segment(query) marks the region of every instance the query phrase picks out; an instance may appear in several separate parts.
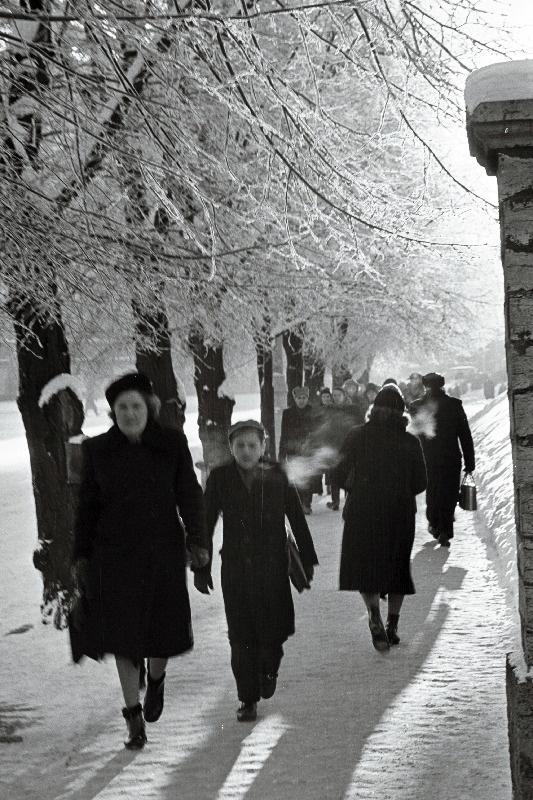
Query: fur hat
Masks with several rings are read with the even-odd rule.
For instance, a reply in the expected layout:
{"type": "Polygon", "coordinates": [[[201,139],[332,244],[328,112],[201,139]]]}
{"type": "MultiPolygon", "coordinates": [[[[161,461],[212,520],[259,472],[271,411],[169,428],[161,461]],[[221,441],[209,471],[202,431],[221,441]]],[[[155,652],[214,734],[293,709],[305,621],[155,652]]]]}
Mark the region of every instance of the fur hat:
{"type": "Polygon", "coordinates": [[[303,396],[305,396],[308,400],[309,396],[309,388],[306,386],[297,386],[299,387],[295,387],[292,391],[292,395],[295,399],[298,395],[303,396]]]}
{"type": "Polygon", "coordinates": [[[405,410],[405,402],[401,393],[395,386],[389,384],[382,388],[378,393],[374,401],[374,406],[379,407],[384,407],[401,412],[402,414],[405,410]]]}
{"type": "Polygon", "coordinates": [[[435,390],[443,387],[445,383],[445,380],[443,376],[437,373],[432,372],[428,373],[422,377],[422,382],[425,387],[435,390]]]}
{"type": "Polygon", "coordinates": [[[266,435],[266,431],[262,423],[252,419],[239,421],[230,426],[228,430],[228,439],[230,443],[235,435],[246,430],[251,430],[259,432],[260,434],[261,441],[264,441],[266,435]]]}
{"type": "Polygon", "coordinates": [[[154,395],[154,391],[152,383],[146,374],[139,372],[134,372],[126,374],[112,382],[105,391],[105,396],[111,408],[119,395],[124,392],[134,390],[146,395],[154,395]]]}

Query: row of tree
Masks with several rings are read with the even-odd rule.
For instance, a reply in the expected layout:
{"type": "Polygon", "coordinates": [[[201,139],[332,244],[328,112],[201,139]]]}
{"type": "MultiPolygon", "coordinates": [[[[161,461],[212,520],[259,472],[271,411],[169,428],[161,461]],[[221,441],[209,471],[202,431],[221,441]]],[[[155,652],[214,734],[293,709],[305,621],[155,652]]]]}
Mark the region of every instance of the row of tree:
{"type": "MultiPolygon", "coordinates": [[[[460,119],[459,80],[481,52],[491,47],[486,11],[477,0],[349,0],[216,0],[99,0],[8,0],[0,14],[3,104],[0,122],[0,281],[4,332],[16,336],[20,384],[18,401],[29,445],[40,546],[34,559],[44,578],[43,613],[61,626],[71,585],[68,564],[76,495],[66,481],[65,440],[80,433],[84,415],[77,396],[67,388],[40,405],[41,391],[57,376],[70,373],[72,341],[83,347],[134,348],[137,367],[149,373],[163,402],[164,422],[177,425],[177,387],[171,359],[172,347],[193,354],[204,460],[212,465],[224,450],[233,402],[224,392],[224,343],[251,340],[256,347],[263,419],[270,430],[273,424],[272,353],[274,337],[283,333],[292,381],[302,382],[305,357],[309,375],[321,376],[326,361],[339,370],[348,362],[364,368],[387,340],[399,348],[433,346],[437,333],[452,336],[472,312],[456,288],[476,263],[456,223],[459,211],[473,200],[438,156],[437,126],[460,119]],[[483,42],[477,35],[476,20],[485,25],[483,42]]],[[[479,285],[474,300],[488,301],[479,285]]]]}

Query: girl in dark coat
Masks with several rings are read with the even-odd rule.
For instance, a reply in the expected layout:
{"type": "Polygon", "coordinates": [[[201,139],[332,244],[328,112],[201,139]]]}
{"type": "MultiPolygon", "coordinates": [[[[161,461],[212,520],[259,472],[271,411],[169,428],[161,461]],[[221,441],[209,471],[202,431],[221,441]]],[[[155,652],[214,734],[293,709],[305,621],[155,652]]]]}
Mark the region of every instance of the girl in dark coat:
{"type": "MultiPolygon", "coordinates": [[[[279,666],[283,655],[283,642],[295,632],[294,609],[288,572],[287,536],[284,517],[289,519],[308,581],[313,577],[314,567],[318,562],[311,536],[296,489],[289,484],[285,474],[278,464],[262,461],[265,443],[265,433],[262,424],[253,420],[237,422],[229,430],[230,448],[234,459],[230,463],[213,469],[208,478],[205,492],[208,534],[212,537],[219,514],[223,514],[223,534],[221,580],[231,651],[231,664],[241,705],[237,712],[239,721],[256,720],[257,703],[261,697],[267,699],[274,694],[279,666]]],[[[210,565],[195,571],[195,587],[205,594],[213,588],[210,565]]]]}
{"type": "Polygon", "coordinates": [[[194,565],[206,564],[207,558],[202,490],[196,477],[186,439],[181,431],[162,428],[155,420],[159,404],[148,378],[143,373],[129,373],[111,384],[106,392],[114,425],[107,433],[85,440],[82,445],[83,463],[73,557],[73,570],[85,608],[85,613],[74,615],[70,622],[71,643],[74,661],[78,661],[85,655],[99,660],[107,653],[114,653],[125,702],[123,713],[130,732],[125,746],[133,750],[142,747],[146,741],[144,721],[157,721],[163,709],[165,671],[168,659],[193,647],[190,607],[186,581],[186,546],[194,565]],[[139,694],[139,667],[145,656],[148,660],[148,686],[142,709],[139,694]]]}
{"type": "Polygon", "coordinates": [[[415,533],[416,495],[426,489],[426,471],[421,447],[417,438],[406,432],[407,419],[403,415],[406,405],[397,387],[387,386],[376,395],[368,422],[350,431],[341,449],[341,460],[337,470],[339,481],[344,484],[350,475],[350,489],[345,509],[340,571],[340,590],[360,591],[367,607],[373,644],[380,651],[389,649],[389,644],[399,644],[397,630],[400,610],[405,595],[416,592],[410,570],[410,559],[415,533]],[[386,631],[381,618],[379,606],[380,595],[388,595],[388,617],[386,631]]]}

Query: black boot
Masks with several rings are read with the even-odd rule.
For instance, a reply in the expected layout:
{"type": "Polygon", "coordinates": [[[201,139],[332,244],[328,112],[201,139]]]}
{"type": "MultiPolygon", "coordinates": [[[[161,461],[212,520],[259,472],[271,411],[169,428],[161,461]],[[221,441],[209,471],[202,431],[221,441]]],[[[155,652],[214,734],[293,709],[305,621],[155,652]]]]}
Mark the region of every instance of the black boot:
{"type": "Polygon", "coordinates": [[[126,721],[128,728],[128,738],[124,743],[126,748],[133,750],[142,749],[147,740],[141,704],[140,703],[135,706],[130,708],[126,707],[122,709],[122,713],[126,721]]]}
{"type": "Polygon", "coordinates": [[[369,609],[369,626],[372,638],[373,645],[375,649],[381,652],[389,651],[389,641],[381,617],[379,607],[369,609]]]}
{"type": "Polygon", "coordinates": [[[251,721],[255,721],[257,717],[257,703],[253,702],[249,703],[242,702],[241,705],[237,711],[237,719],[244,722],[251,721]]]}
{"type": "Polygon", "coordinates": [[[162,714],[164,703],[164,685],[166,672],[157,680],[153,680],[148,669],[147,678],[147,688],[144,700],[143,708],[145,721],[150,723],[158,720],[162,714]]]}
{"type": "Polygon", "coordinates": [[[400,643],[400,638],[397,633],[397,629],[399,620],[399,614],[389,614],[387,618],[386,628],[386,632],[388,640],[391,645],[396,645],[400,643]]]}

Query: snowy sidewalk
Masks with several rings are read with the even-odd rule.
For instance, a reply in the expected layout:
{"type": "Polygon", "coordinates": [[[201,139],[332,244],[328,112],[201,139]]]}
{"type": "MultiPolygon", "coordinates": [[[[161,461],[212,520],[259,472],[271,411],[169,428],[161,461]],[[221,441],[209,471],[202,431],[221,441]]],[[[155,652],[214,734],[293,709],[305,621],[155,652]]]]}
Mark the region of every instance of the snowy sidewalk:
{"type": "Polygon", "coordinates": [[[336,591],[341,531],[340,514],[327,510],[324,499],[316,503],[310,522],[321,564],[311,591],[296,597],[297,633],[286,644],[277,694],[260,705],[257,723],[237,723],[235,716],[237,702],[230,668],[218,573],[215,579],[215,594],[205,598],[191,589],[196,646],[193,653],[171,663],[164,716],[148,729],[149,742],[143,752],[132,754],[121,746],[124,730],[119,689],[113,663],[70,665],[66,635],[39,624],[36,611],[28,621],[35,626],[20,634],[0,635],[0,719],[12,721],[23,742],[0,745],[0,796],[12,800],[117,800],[121,798],[159,798],[163,800],[365,800],[511,800],[505,693],[505,654],[509,649],[511,618],[497,574],[489,562],[476,515],[457,511],[456,537],[449,552],[430,541],[421,511],[412,567],[418,594],[406,599],[400,621],[401,644],[382,656],[373,649],[360,596],[336,591]]]}

